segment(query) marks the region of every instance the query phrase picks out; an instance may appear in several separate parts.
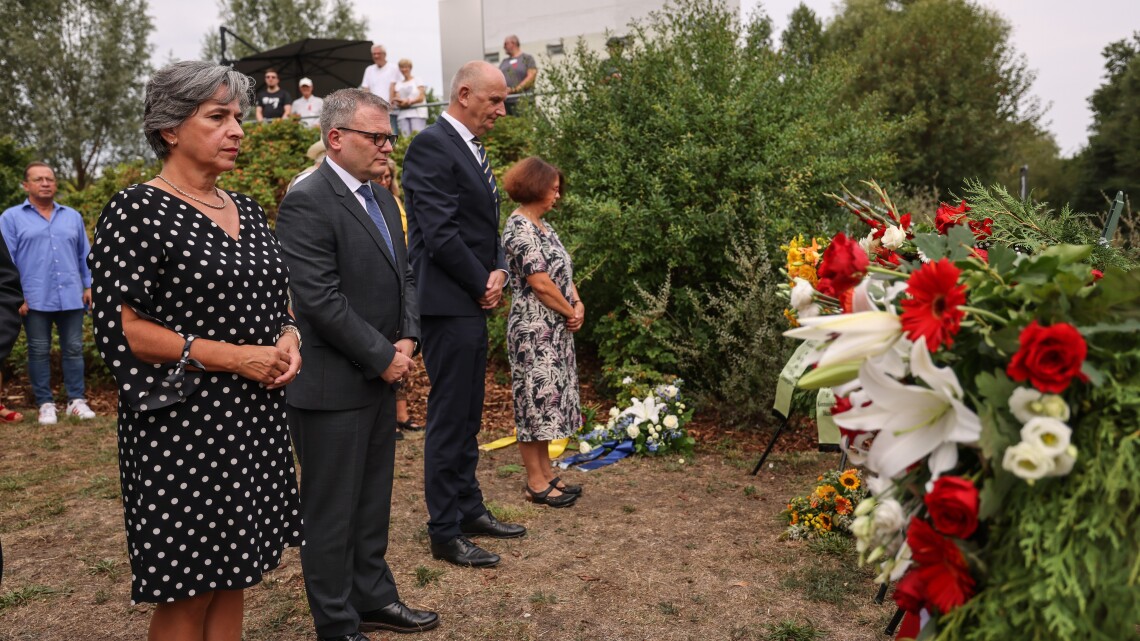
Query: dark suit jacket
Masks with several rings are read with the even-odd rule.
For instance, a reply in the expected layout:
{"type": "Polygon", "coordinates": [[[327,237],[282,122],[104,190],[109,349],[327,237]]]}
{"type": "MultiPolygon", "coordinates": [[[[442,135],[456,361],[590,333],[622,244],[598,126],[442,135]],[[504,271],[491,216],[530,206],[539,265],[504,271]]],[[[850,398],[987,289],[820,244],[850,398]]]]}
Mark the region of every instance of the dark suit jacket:
{"type": "Polygon", "coordinates": [[[423,315],[456,316],[472,316],[485,314],[476,300],[484,295],[490,271],[507,268],[499,233],[499,202],[469,147],[452,125],[441,117],[413,138],[404,158],[403,185],[408,223],[409,249],[418,289],[420,310],[423,315]]]}
{"type": "Polygon", "coordinates": [[[6,359],[19,335],[22,324],[22,318],[17,311],[24,301],[19,273],[1,236],[0,237],[0,362],[6,359]]]}
{"type": "Polygon", "coordinates": [[[389,192],[372,184],[372,191],[384,215],[396,252],[396,265],[392,263],[382,236],[356,197],[327,163],[290,190],[280,205],[276,229],[289,268],[294,310],[303,339],[301,373],[287,389],[287,402],[294,407],[316,410],[344,410],[363,406],[380,395],[388,385],[380,376],[395,356],[394,342],[402,338],[419,338],[419,315],[413,274],[409,266],[397,204],[389,192]]]}

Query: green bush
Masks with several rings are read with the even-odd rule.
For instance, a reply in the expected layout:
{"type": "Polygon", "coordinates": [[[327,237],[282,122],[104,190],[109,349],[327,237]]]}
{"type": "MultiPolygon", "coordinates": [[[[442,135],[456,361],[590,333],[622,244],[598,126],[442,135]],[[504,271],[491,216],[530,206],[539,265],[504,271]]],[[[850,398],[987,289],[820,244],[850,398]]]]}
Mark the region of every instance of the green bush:
{"type": "Polygon", "coordinates": [[[305,154],[309,147],[321,138],[319,130],[290,119],[279,119],[260,124],[254,123],[246,125],[242,149],[235,168],[221,176],[218,183],[221,188],[240,192],[251,197],[263,207],[271,224],[275,222],[279,202],[283,197],[289,183],[296,174],[312,164],[305,154]]]}
{"type": "Polygon", "coordinates": [[[3,135],[0,139],[0,212],[21,202],[28,197],[21,184],[24,178],[23,172],[27,164],[34,159],[33,150],[19,146],[13,139],[3,135]]]}
{"type": "Polygon", "coordinates": [[[155,160],[139,159],[112,167],[105,167],[99,177],[82,190],[73,190],[68,182],[58,196],[59,201],[75,209],[83,215],[90,235],[93,231],[102,210],[115,194],[128,186],[149,181],[160,171],[160,164],[155,160]]]}
{"type": "Polygon", "coordinates": [[[821,233],[847,225],[849,217],[822,194],[869,175],[890,177],[893,159],[888,150],[899,128],[882,119],[872,98],[852,106],[836,100],[852,71],[842,60],[831,60],[805,68],[773,52],[766,18],[742,24],[723,5],[709,0],[680,0],[630,28],[632,42],[616,65],[622,77],[603,81],[598,77],[599,57],[579,45],[564,63],[543,70],[552,95],[534,116],[534,149],[566,172],[569,191],[554,219],[574,259],[576,276],[590,319],[583,337],[597,344],[604,366],[616,368],[637,364],[692,380],[698,390],[721,397],[723,380],[737,376],[758,394],[774,385],[776,372],[765,359],[727,369],[743,343],[754,353],[772,355],[784,349],[776,334],[779,310],[756,309],[772,280],[756,281],[736,263],[731,247],[752,247],[755,234],[762,230],[770,252],[796,231],[821,233]],[[738,290],[750,297],[742,309],[714,297],[738,290]],[[747,334],[742,343],[716,339],[726,326],[747,334]],[[669,294],[664,307],[650,303],[666,287],[669,294]],[[700,345],[702,358],[683,357],[700,345]],[[744,323],[744,309],[759,315],[744,323]]]}

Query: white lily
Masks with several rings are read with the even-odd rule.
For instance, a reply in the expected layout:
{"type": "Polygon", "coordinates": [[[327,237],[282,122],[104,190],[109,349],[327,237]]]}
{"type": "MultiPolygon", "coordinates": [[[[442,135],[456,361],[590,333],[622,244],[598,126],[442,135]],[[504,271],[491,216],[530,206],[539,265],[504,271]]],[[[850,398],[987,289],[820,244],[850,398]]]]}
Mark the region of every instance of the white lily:
{"type": "Polygon", "coordinates": [[[854,290],[852,298],[852,312],[893,310],[893,304],[897,297],[906,290],[907,284],[906,279],[891,280],[870,276],[862,280],[854,290]]]}
{"type": "Polygon", "coordinates": [[[636,426],[646,421],[657,424],[659,415],[664,407],[656,402],[656,398],[651,394],[643,400],[636,398],[632,399],[632,406],[622,413],[632,415],[635,419],[632,425],[636,426]]]}
{"type": "Polygon", "coordinates": [[[868,311],[852,314],[830,315],[811,318],[799,318],[801,326],[784,332],[785,336],[807,340],[832,340],[827,344],[818,361],[818,368],[851,361],[862,361],[884,353],[891,349],[902,335],[902,325],[897,315],[889,311],[868,311]]]}
{"type": "Polygon", "coordinates": [[[892,378],[875,361],[867,360],[860,369],[859,379],[871,404],[865,407],[857,406],[836,416],[835,423],[847,429],[878,432],[868,454],[868,467],[882,477],[890,478],[898,475],[911,465],[929,456],[928,464],[934,479],[957,465],[957,444],[972,444],[978,440],[982,429],[979,417],[962,402],[963,392],[955,374],[948,368],[935,367],[923,341],[912,345],[910,364],[912,373],[930,387],[907,385],[892,378]]]}

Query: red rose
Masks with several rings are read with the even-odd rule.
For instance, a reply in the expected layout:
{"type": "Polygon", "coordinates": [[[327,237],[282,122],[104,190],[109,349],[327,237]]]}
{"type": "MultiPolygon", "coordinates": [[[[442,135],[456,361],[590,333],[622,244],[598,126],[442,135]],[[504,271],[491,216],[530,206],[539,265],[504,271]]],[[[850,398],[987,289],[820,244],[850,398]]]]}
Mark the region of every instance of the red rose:
{"type": "Polygon", "coordinates": [[[896,585],[893,596],[897,606],[903,611],[916,613],[923,609],[925,602],[923,597],[924,587],[917,571],[913,568],[901,578],[896,585]]]}
{"type": "Polygon", "coordinates": [[[839,233],[831,241],[824,253],[818,270],[819,280],[816,288],[822,293],[837,298],[844,292],[851,289],[861,281],[866,271],[869,260],[865,252],[856,241],[847,237],[844,233],[839,233]]]}
{"type": "Polygon", "coordinates": [[[907,542],[911,549],[916,568],[912,569],[921,585],[923,601],[944,615],[969,600],[974,594],[975,582],[960,550],[953,541],[939,534],[927,522],[913,517],[907,530],[907,542]]]}
{"type": "Polygon", "coordinates": [[[973,221],[968,221],[968,224],[971,230],[974,234],[977,240],[984,240],[992,235],[992,230],[993,220],[990,218],[985,218],[984,220],[979,222],[973,221]]]}
{"type": "Polygon", "coordinates": [[[945,235],[950,227],[962,224],[967,218],[964,212],[971,211],[963,199],[958,207],[952,207],[945,203],[941,203],[936,213],[935,222],[936,227],[939,234],[945,235]]]}
{"type": "Polygon", "coordinates": [[[933,489],[923,497],[935,529],[945,535],[962,539],[968,538],[977,528],[978,506],[979,502],[978,491],[972,482],[959,477],[945,476],[935,481],[933,489]]]}
{"type": "Polygon", "coordinates": [[[1007,374],[1014,380],[1020,382],[1029,380],[1034,387],[1043,392],[1058,394],[1064,392],[1074,377],[1086,383],[1089,378],[1080,371],[1087,354],[1087,346],[1081,334],[1072,326],[1066,323],[1059,323],[1045,328],[1033,320],[1019,335],[1020,346],[1007,367],[1007,374]]]}
{"type": "Polygon", "coordinates": [[[971,248],[971,252],[974,256],[978,258],[983,262],[988,263],[988,251],[985,249],[975,247],[971,248]]]}
{"type": "Polygon", "coordinates": [[[1092,269],[1092,274],[1094,278],[1094,282],[1101,279],[1104,275],[1102,271],[1098,269],[1092,269]]]}

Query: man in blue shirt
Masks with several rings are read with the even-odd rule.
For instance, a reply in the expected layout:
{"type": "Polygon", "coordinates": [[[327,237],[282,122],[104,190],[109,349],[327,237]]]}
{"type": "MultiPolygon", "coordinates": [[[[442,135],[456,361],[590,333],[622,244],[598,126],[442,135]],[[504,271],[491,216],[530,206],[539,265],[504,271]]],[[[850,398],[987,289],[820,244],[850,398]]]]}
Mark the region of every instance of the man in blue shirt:
{"type": "Polygon", "coordinates": [[[67,414],[84,420],[96,417],[85,401],[83,345],[83,320],[86,309],[91,303],[91,275],[86,262],[90,247],[83,218],[76,210],[56,203],[57,184],[54,172],[45,162],[31,162],[25,170],[23,186],[29,197],[22,204],[8,209],[0,217],[0,231],[19,272],[25,300],[19,311],[24,318],[28,357],[28,374],[39,410],[39,423],[52,425],[57,419],[50,378],[50,359],[52,323],[59,331],[64,383],[68,397],[67,414]]]}

